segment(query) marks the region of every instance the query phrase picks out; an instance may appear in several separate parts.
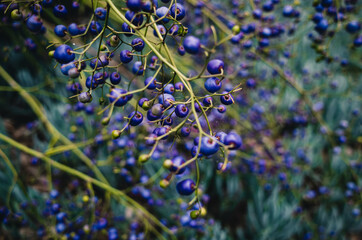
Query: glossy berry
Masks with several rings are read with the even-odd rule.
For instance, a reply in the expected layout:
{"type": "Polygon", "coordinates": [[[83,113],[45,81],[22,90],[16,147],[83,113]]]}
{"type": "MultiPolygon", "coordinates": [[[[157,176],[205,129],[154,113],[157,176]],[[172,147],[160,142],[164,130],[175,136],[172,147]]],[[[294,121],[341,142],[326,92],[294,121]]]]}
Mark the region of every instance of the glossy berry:
{"type": "MultiPolygon", "coordinates": [[[[191,153],[192,157],[195,157],[197,153],[198,149],[198,146],[194,146],[191,150],[191,153]]],[[[198,157],[199,158],[201,158],[203,156],[201,152],[199,152],[198,157]]]]}
{"type": "Polygon", "coordinates": [[[353,21],[349,22],[346,26],[346,31],[352,34],[358,32],[361,28],[361,26],[359,22],[357,21],[353,21]]]}
{"type": "MultiPolygon", "coordinates": [[[[204,106],[211,106],[213,102],[213,98],[210,96],[208,96],[204,98],[202,104],[203,102],[204,106]]],[[[197,103],[197,105],[198,107],[200,112],[201,112],[201,110],[199,106],[198,105],[197,103]]],[[[197,110],[198,112],[198,109],[196,109],[197,110]]],[[[196,108],[196,104],[195,107],[196,108]]]]}
{"type": "Polygon", "coordinates": [[[144,70],[144,69],[143,65],[141,61],[136,61],[133,66],[132,68],[132,72],[137,75],[142,75],[144,70]]]}
{"type": "Polygon", "coordinates": [[[134,34],[131,33],[134,33],[134,30],[132,29],[131,28],[125,21],[122,25],[122,31],[126,33],[123,34],[128,37],[130,37],[134,34]]]}
{"type": "Polygon", "coordinates": [[[225,143],[225,139],[227,135],[225,132],[218,132],[217,134],[216,132],[215,138],[222,143],[226,144],[225,143]]]}
{"type": "Polygon", "coordinates": [[[158,97],[158,99],[159,103],[163,105],[166,108],[170,107],[175,100],[175,99],[172,95],[168,94],[163,94],[158,97]]]}
{"type": "Polygon", "coordinates": [[[219,113],[225,113],[226,111],[226,106],[222,105],[219,105],[219,107],[217,109],[219,113]]]}
{"type": "Polygon", "coordinates": [[[88,76],[90,77],[87,77],[86,82],[85,84],[88,89],[93,89],[97,88],[98,85],[92,76],[88,76]]]}
{"type": "Polygon", "coordinates": [[[221,81],[219,81],[221,80],[215,77],[211,77],[213,78],[209,78],[206,80],[204,85],[206,90],[211,93],[214,93],[221,89],[222,85],[221,81]]]}
{"type": "Polygon", "coordinates": [[[54,57],[59,63],[64,64],[68,63],[74,60],[75,58],[75,54],[71,52],[74,50],[69,46],[64,44],[57,47],[54,53],[54,57]]]}
{"type": "Polygon", "coordinates": [[[95,16],[100,20],[105,20],[107,12],[107,10],[101,7],[97,7],[99,8],[96,8],[95,12],[95,16]]]}
{"type": "Polygon", "coordinates": [[[184,43],[183,44],[186,52],[190,54],[196,54],[200,51],[201,47],[201,43],[199,39],[193,36],[189,36],[184,39],[184,43]]]}
{"type": "Polygon", "coordinates": [[[120,83],[121,81],[121,75],[117,72],[112,72],[110,76],[110,80],[113,85],[116,85],[120,83]]]}
{"type": "Polygon", "coordinates": [[[53,10],[54,15],[57,17],[62,18],[66,16],[67,16],[68,12],[65,6],[63,5],[56,5],[53,10]]]}
{"type": "Polygon", "coordinates": [[[102,26],[99,22],[95,21],[92,21],[89,28],[91,33],[95,35],[99,34],[102,30],[102,26]]]}
{"type": "MultiPolygon", "coordinates": [[[[16,21],[19,20],[21,20],[23,16],[20,10],[19,12],[19,9],[13,9],[15,10],[11,11],[11,18],[16,21]]],[[[35,14],[37,14],[36,12],[35,14]]]]}
{"type": "Polygon", "coordinates": [[[43,23],[41,19],[36,15],[33,15],[29,17],[26,22],[27,27],[30,31],[35,32],[39,32],[41,30],[43,23]]]}
{"type": "Polygon", "coordinates": [[[146,78],[144,82],[145,86],[147,86],[147,89],[154,90],[152,89],[156,89],[157,85],[157,79],[156,79],[152,77],[147,77],[149,78],[146,78]]]}
{"type": "Polygon", "coordinates": [[[127,11],[125,14],[126,19],[136,26],[138,26],[142,24],[143,20],[143,15],[141,14],[136,14],[136,13],[131,11],[127,11]]]}
{"type": "Polygon", "coordinates": [[[127,7],[132,11],[137,12],[141,10],[142,6],[142,0],[127,0],[126,3],[127,7]]]}
{"type": "Polygon", "coordinates": [[[58,25],[54,28],[54,32],[57,36],[62,37],[66,36],[66,34],[67,28],[63,25],[58,25]]]}
{"type": "Polygon", "coordinates": [[[193,180],[189,179],[185,179],[177,183],[176,188],[177,192],[181,195],[190,195],[195,191],[196,187],[196,185],[193,180]]]}
{"type": "Polygon", "coordinates": [[[127,91],[123,89],[118,89],[112,89],[110,93],[109,100],[111,103],[115,102],[115,106],[119,106],[117,107],[123,106],[127,103],[129,99],[128,98],[125,94],[127,93],[127,91]]]}
{"type": "MultiPolygon", "coordinates": [[[[157,28],[161,36],[164,36],[165,35],[167,31],[165,27],[162,25],[157,25],[157,28]]],[[[157,32],[156,29],[155,29],[153,33],[155,37],[159,37],[157,32]]]]}
{"type": "Polygon", "coordinates": [[[132,43],[132,45],[135,50],[135,51],[140,52],[142,51],[145,46],[145,44],[143,40],[139,38],[135,38],[134,40],[133,38],[131,45],[132,43]]]}
{"type": "Polygon", "coordinates": [[[207,65],[207,69],[210,74],[219,74],[223,71],[224,67],[224,62],[218,59],[214,59],[210,61],[209,62],[207,65]]]}
{"type": "Polygon", "coordinates": [[[132,126],[136,126],[143,122],[143,117],[142,113],[134,111],[133,112],[129,114],[128,118],[130,118],[130,125],[132,126]]]}
{"type": "Polygon", "coordinates": [[[329,25],[327,20],[326,19],[322,19],[322,21],[321,19],[315,27],[315,30],[321,33],[324,33],[327,29],[329,25]]]}
{"type": "Polygon", "coordinates": [[[129,63],[131,60],[132,62],[133,56],[129,50],[122,50],[120,53],[120,59],[122,63],[129,63]]]}
{"type": "Polygon", "coordinates": [[[164,92],[168,94],[173,94],[175,90],[175,88],[173,84],[167,84],[164,88],[164,92]]]}
{"type": "Polygon", "coordinates": [[[274,8],[273,2],[272,1],[268,1],[264,3],[262,7],[265,12],[269,12],[273,10],[274,8]]]}
{"type": "Polygon", "coordinates": [[[202,136],[201,143],[200,152],[204,155],[208,156],[216,153],[219,149],[219,145],[216,141],[216,139],[212,138],[211,138],[204,136],[203,138],[202,136]]]}
{"type": "Polygon", "coordinates": [[[180,45],[182,46],[179,46],[177,50],[179,54],[179,55],[183,56],[186,52],[184,46],[180,45]]]}
{"type": "Polygon", "coordinates": [[[175,19],[179,21],[181,20],[185,17],[186,13],[186,11],[184,7],[184,6],[179,3],[175,4],[173,4],[171,8],[171,12],[170,13],[172,17],[177,18],[175,19]]]}
{"type": "Polygon", "coordinates": [[[292,17],[294,12],[294,10],[292,6],[290,5],[286,5],[285,7],[284,5],[283,12],[283,16],[286,17],[292,17]]]}
{"type": "Polygon", "coordinates": [[[159,18],[164,18],[161,21],[161,22],[166,23],[170,22],[169,21],[169,19],[167,18],[170,12],[169,11],[168,7],[163,7],[165,6],[158,8],[156,11],[156,16],[159,18]]]}
{"type": "Polygon", "coordinates": [[[183,137],[186,137],[190,135],[191,131],[192,130],[188,127],[182,127],[180,131],[180,135],[183,137]]]}
{"type": "Polygon", "coordinates": [[[175,89],[179,91],[183,91],[184,87],[183,83],[181,82],[177,82],[175,85],[175,89]]]}
{"type": "Polygon", "coordinates": [[[227,135],[224,140],[224,144],[229,146],[229,149],[233,150],[237,149],[242,146],[242,141],[241,137],[237,134],[233,132],[232,132],[228,134],[227,135]]]}
{"type": "Polygon", "coordinates": [[[222,93],[226,95],[224,95],[220,96],[220,101],[225,105],[230,105],[234,103],[234,101],[233,97],[230,93],[224,92],[222,93]]]}
{"type": "Polygon", "coordinates": [[[173,118],[164,116],[162,118],[163,122],[162,120],[162,126],[166,126],[164,125],[171,126],[173,123],[173,118]]]}
{"type": "Polygon", "coordinates": [[[168,169],[172,172],[176,172],[179,169],[178,173],[176,174],[179,175],[185,172],[186,168],[185,167],[180,169],[179,168],[180,166],[185,163],[185,159],[181,156],[178,156],[172,159],[172,166],[168,169]]]}
{"type": "Polygon", "coordinates": [[[75,23],[71,23],[68,27],[68,31],[70,35],[75,36],[79,34],[80,34],[80,30],[77,24],[75,23]]]}
{"type": "Polygon", "coordinates": [[[180,118],[183,118],[187,116],[189,112],[189,111],[188,107],[183,104],[179,104],[179,106],[178,104],[175,110],[175,114],[180,118]]]}

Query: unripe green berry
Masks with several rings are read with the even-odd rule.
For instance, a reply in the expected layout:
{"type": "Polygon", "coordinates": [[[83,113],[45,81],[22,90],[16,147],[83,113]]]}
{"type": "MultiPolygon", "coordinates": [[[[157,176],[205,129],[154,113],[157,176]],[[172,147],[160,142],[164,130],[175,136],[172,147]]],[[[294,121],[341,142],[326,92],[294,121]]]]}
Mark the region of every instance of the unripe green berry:
{"type": "Polygon", "coordinates": [[[161,188],[167,188],[169,186],[170,182],[168,180],[164,179],[162,179],[159,184],[161,188]]]}
{"type": "Polygon", "coordinates": [[[112,138],[115,139],[116,139],[120,137],[121,133],[119,130],[113,130],[112,133],[112,138]]]}
{"type": "Polygon", "coordinates": [[[110,45],[113,47],[115,47],[119,44],[120,40],[118,36],[114,35],[113,34],[110,38],[110,45]]]}
{"type": "Polygon", "coordinates": [[[138,160],[140,163],[144,163],[148,161],[149,160],[149,156],[146,154],[141,154],[138,159],[138,160]]]}
{"type": "Polygon", "coordinates": [[[200,211],[198,210],[194,210],[190,212],[190,217],[193,219],[195,219],[199,217],[200,213],[200,211]]]}
{"type": "Polygon", "coordinates": [[[201,210],[200,216],[202,217],[206,216],[207,212],[206,208],[204,207],[202,207],[201,210]]]}
{"type": "Polygon", "coordinates": [[[240,27],[241,26],[236,25],[234,26],[233,26],[232,30],[233,34],[237,35],[238,34],[239,34],[241,30],[240,27]]]}
{"type": "Polygon", "coordinates": [[[146,111],[150,109],[150,105],[149,101],[145,101],[142,105],[142,109],[144,109],[146,111]]]}
{"type": "Polygon", "coordinates": [[[170,169],[171,168],[173,164],[171,160],[169,159],[165,160],[163,163],[163,167],[166,169],[170,169]]]}
{"type": "Polygon", "coordinates": [[[48,55],[49,57],[53,57],[54,56],[54,52],[56,51],[52,50],[54,51],[49,51],[48,55]]]}
{"type": "Polygon", "coordinates": [[[20,20],[22,17],[22,13],[18,10],[20,9],[14,9],[11,13],[11,18],[14,20],[20,20]]]}
{"type": "Polygon", "coordinates": [[[101,52],[102,51],[106,50],[106,45],[102,44],[100,47],[101,52]]]}
{"type": "Polygon", "coordinates": [[[107,125],[109,124],[110,120],[108,117],[106,117],[101,120],[102,125],[106,126],[107,125]]]}

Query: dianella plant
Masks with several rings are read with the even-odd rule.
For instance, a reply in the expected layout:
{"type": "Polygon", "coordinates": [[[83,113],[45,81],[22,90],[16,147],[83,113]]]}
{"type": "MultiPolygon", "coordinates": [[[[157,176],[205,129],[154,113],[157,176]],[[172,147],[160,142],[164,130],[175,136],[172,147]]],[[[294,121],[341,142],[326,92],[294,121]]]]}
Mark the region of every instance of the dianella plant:
{"type": "Polygon", "coordinates": [[[362,86],[362,59],[361,4],[356,0],[124,0],[87,0],[71,1],[49,0],[0,0],[0,235],[7,239],[206,239],[276,240],[343,239],[362,240],[362,160],[361,156],[362,136],[361,100],[362,86]]]}

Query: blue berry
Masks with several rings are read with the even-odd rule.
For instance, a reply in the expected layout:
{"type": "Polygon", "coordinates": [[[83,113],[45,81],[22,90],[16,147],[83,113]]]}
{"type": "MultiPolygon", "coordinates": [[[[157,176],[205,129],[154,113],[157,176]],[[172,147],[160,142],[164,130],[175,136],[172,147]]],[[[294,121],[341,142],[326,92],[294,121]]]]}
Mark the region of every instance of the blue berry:
{"type": "Polygon", "coordinates": [[[163,6],[163,7],[158,8],[156,11],[156,16],[159,18],[164,18],[161,21],[161,22],[166,23],[170,22],[169,21],[169,19],[167,18],[170,13],[168,7],[163,6]]]}
{"type": "Polygon", "coordinates": [[[140,26],[142,24],[143,20],[143,15],[141,14],[136,14],[136,13],[131,11],[127,11],[125,14],[126,19],[136,26],[140,26]]]}
{"type": "Polygon", "coordinates": [[[227,95],[227,92],[223,92],[223,94],[226,94],[221,96],[220,97],[220,101],[225,105],[229,105],[234,103],[234,101],[233,97],[229,92],[227,95]]]}
{"type": "Polygon", "coordinates": [[[68,63],[74,60],[75,58],[75,54],[71,52],[74,50],[69,46],[64,44],[57,47],[54,53],[54,57],[59,63],[64,64],[68,63]]]}
{"type": "Polygon", "coordinates": [[[95,16],[100,20],[105,20],[107,12],[107,10],[101,7],[97,7],[99,8],[96,8],[95,12],[95,16]]]}
{"type": "Polygon", "coordinates": [[[91,33],[95,35],[99,34],[102,30],[102,26],[99,22],[95,21],[92,21],[90,25],[90,29],[89,27],[91,33]]]}
{"type": "Polygon", "coordinates": [[[329,25],[327,20],[325,19],[323,19],[319,21],[315,27],[315,30],[321,33],[324,33],[327,29],[329,25]]]}
{"type": "Polygon", "coordinates": [[[174,103],[175,99],[172,95],[168,94],[163,94],[159,96],[158,99],[160,104],[161,104],[166,108],[170,107],[173,101],[174,103]]]}
{"type": "Polygon", "coordinates": [[[179,46],[177,52],[178,50],[179,55],[183,56],[186,52],[184,46],[180,45],[182,46],[179,46]]]}
{"type": "Polygon", "coordinates": [[[123,94],[126,94],[127,92],[127,91],[123,89],[118,89],[118,88],[116,89],[112,89],[110,93],[109,100],[112,104],[115,100],[115,106],[124,106],[128,101],[128,97],[123,94]],[[125,96],[120,97],[120,95],[123,95],[125,96]]]}
{"type": "Polygon", "coordinates": [[[143,40],[139,38],[135,38],[134,40],[133,38],[131,45],[132,43],[132,45],[135,50],[136,51],[141,52],[145,46],[145,44],[143,40]]]}
{"type": "Polygon", "coordinates": [[[123,34],[128,37],[132,36],[133,34],[131,33],[134,33],[134,30],[130,28],[130,27],[125,21],[122,25],[122,31],[126,33],[123,34]]]}
{"type": "Polygon", "coordinates": [[[242,145],[242,141],[241,137],[237,134],[233,132],[227,134],[224,140],[224,144],[230,147],[228,148],[232,150],[238,149],[242,145]]]}
{"type": "Polygon", "coordinates": [[[184,39],[184,43],[183,44],[186,52],[188,52],[190,54],[196,54],[200,51],[201,47],[201,43],[199,39],[193,36],[189,36],[184,39]]]}
{"type": "Polygon", "coordinates": [[[149,77],[147,78],[146,78],[144,82],[145,86],[146,86],[148,87],[146,88],[151,90],[156,89],[157,85],[157,79],[156,79],[153,77],[149,77]]]}
{"type": "Polygon", "coordinates": [[[58,25],[54,28],[54,32],[57,36],[62,37],[66,36],[66,34],[67,28],[63,25],[58,25]]]}
{"type": "Polygon", "coordinates": [[[221,81],[219,81],[221,80],[215,77],[211,77],[213,78],[208,78],[205,82],[204,87],[205,85],[205,89],[211,93],[214,93],[221,89],[222,85],[221,81]]]}
{"type": "Polygon", "coordinates": [[[43,23],[41,19],[36,15],[33,15],[29,17],[26,22],[27,27],[30,31],[35,32],[39,32],[41,30],[43,23]]]}
{"type": "Polygon", "coordinates": [[[70,35],[74,36],[78,35],[82,33],[84,33],[85,29],[83,30],[75,23],[71,23],[68,27],[68,31],[70,35]]]}
{"type": "Polygon", "coordinates": [[[130,118],[130,125],[132,126],[136,126],[143,122],[143,117],[142,113],[134,111],[130,114],[129,114],[128,118],[130,118]]]}
{"type": "Polygon", "coordinates": [[[219,145],[216,141],[216,139],[211,138],[204,136],[203,138],[202,136],[201,143],[200,152],[204,155],[208,156],[216,153],[219,149],[219,145]]]}
{"type": "Polygon", "coordinates": [[[358,32],[361,28],[361,26],[359,22],[357,21],[353,21],[349,22],[346,26],[346,31],[353,34],[354,33],[358,32]]]}
{"type": "Polygon", "coordinates": [[[92,76],[88,76],[90,77],[87,77],[85,84],[88,89],[93,89],[97,88],[98,85],[92,76]]]}
{"type": "Polygon", "coordinates": [[[133,66],[132,68],[132,72],[137,75],[142,75],[144,71],[144,69],[143,65],[141,61],[136,61],[133,66]]]}
{"type": "Polygon", "coordinates": [[[192,130],[188,127],[182,127],[180,131],[180,133],[182,137],[186,137],[190,135],[191,131],[192,130]]]}
{"type": "Polygon", "coordinates": [[[117,72],[112,72],[110,76],[110,80],[113,85],[116,85],[120,83],[121,81],[121,75],[117,72]]]}
{"type": "Polygon", "coordinates": [[[127,7],[132,11],[137,12],[141,10],[142,6],[142,0],[127,0],[126,3],[127,7]]]}
{"type": "Polygon", "coordinates": [[[177,183],[176,187],[177,191],[180,195],[190,195],[195,191],[196,187],[196,185],[193,180],[189,179],[185,179],[177,183]]]}
{"type": "Polygon", "coordinates": [[[171,16],[175,18],[179,21],[183,19],[184,18],[186,14],[186,10],[185,10],[184,6],[179,3],[175,4],[173,4],[171,8],[171,16]]]}
{"type": "Polygon", "coordinates": [[[284,5],[283,12],[283,16],[286,17],[292,17],[294,12],[294,10],[292,6],[290,5],[286,5],[285,7],[284,5]]]}
{"type": "Polygon", "coordinates": [[[175,90],[174,85],[172,84],[167,84],[164,88],[164,92],[168,94],[173,94],[175,90]]]}
{"type": "Polygon", "coordinates": [[[60,18],[64,18],[63,17],[67,16],[68,12],[65,6],[63,5],[56,5],[53,10],[54,15],[60,18]]]}
{"type": "Polygon", "coordinates": [[[133,57],[133,56],[129,50],[122,50],[120,53],[120,59],[122,63],[128,63],[132,61],[133,57]]]}
{"type": "MultiPolygon", "coordinates": [[[[168,169],[172,172],[176,172],[181,165],[185,163],[185,159],[181,156],[178,156],[172,159],[172,165],[170,169],[168,169]]],[[[186,167],[182,168],[178,171],[177,175],[181,174],[185,172],[186,168],[184,168],[186,167]]]]}
{"type": "Polygon", "coordinates": [[[210,74],[220,74],[224,68],[224,62],[218,59],[214,59],[210,61],[209,62],[207,65],[207,69],[210,74]]]}
{"type": "Polygon", "coordinates": [[[177,105],[177,106],[175,110],[175,114],[180,118],[183,118],[187,116],[189,112],[189,109],[184,104],[181,104],[177,105]]]}

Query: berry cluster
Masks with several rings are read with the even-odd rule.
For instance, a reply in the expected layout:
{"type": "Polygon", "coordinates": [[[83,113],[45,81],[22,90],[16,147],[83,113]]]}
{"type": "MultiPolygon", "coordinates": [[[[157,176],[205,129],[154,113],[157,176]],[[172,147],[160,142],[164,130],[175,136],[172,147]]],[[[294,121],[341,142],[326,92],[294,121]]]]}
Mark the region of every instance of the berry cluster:
{"type": "MultiPolygon", "coordinates": [[[[49,196],[33,193],[12,206],[8,198],[0,202],[0,218],[6,228],[36,226],[38,237],[63,237],[67,239],[124,239],[145,239],[176,235],[189,239],[197,233],[210,239],[214,236],[214,218],[222,218],[215,208],[232,215],[222,223],[235,229],[234,220],[241,223],[233,234],[240,239],[261,239],[267,235],[277,239],[277,230],[285,232],[285,239],[311,239],[317,235],[322,239],[354,233],[360,224],[361,192],[360,178],[362,166],[359,160],[360,127],[360,117],[358,104],[360,84],[356,81],[360,76],[361,27],[357,1],[316,0],[312,3],[297,1],[287,3],[277,0],[226,1],[176,0],[133,0],[119,1],[105,0],[74,2],[44,0],[28,2],[18,1],[0,3],[1,27],[17,42],[13,52],[36,56],[51,65],[56,87],[44,91],[51,96],[59,97],[67,103],[41,102],[49,108],[40,108],[32,95],[33,87],[28,92],[9,80],[0,68],[0,74],[29,104],[40,120],[28,123],[26,132],[35,136],[34,150],[13,142],[1,134],[0,139],[33,156],[29,161],[30,168],[46,174],[49,196]],[[351,224],[327,222],[338,214],[346,217],[351,224]],[[232,212],[245,212],[245,221],[232,212]],[[64,173],[80,178],[84,182],[65,177],[64,173]],[[189,235],[183,233],[184,228],[195,230],[189,235]],[[325,215],[321,213],[330,208],[334,210],[325,215]],[[50,108],[58,113],[43,113],[50,108]],[[343,210],[334,206],[345,203],[343,210]],[[46,137],[37,134],[45,129],[46,137]],[[272,225],[280,221],[284,227],[272,225]],[[52,222],[53,227],[47,227],[47,222],[52,222]]],[[[4,49],[4,59],[14,57],[9,49],[4,49]]]]}

